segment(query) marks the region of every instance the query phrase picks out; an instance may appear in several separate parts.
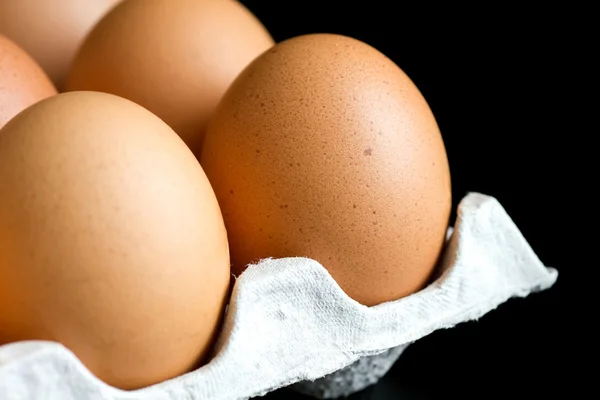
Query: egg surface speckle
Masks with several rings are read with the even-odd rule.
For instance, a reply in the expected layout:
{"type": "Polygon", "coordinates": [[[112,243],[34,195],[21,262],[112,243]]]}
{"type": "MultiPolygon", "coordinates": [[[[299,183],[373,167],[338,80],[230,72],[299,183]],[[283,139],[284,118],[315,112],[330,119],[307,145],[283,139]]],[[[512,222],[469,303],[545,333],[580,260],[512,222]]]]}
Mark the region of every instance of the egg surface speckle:
{"type": "Polygon", "coordinates": [[[451,183],[444,143],[432,112],[419,90],[401,69],[373,47],[352,38],[330,34],[314,34],[296,37],[280,43],[259,57],[242,72],[223,98],[208,128],[200,161],[212,184],[222,209],[229,237],[233,270],[239,275],[248,264],[267,257],[307,256],[321,262],[349,296],[366,305],[373,305],[400,298],[421,289],[428,281],[443,246],[451,208],[451,183]]]}

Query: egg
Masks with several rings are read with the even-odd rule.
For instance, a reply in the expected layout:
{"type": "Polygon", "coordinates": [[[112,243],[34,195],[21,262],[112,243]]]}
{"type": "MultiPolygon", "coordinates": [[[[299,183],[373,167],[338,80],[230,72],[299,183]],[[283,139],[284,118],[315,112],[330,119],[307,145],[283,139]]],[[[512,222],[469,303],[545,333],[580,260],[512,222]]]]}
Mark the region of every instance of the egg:
{"type": "Polygon", "coordinates": [[[238,1],[224,0],[129,0],[114,8],[90,33],[77,56],[67,81],[67,90],[91,90],[112,93],[129,99],[143,106],[158,116],[173,128],[193,151],[198,154],[207,122],[223,94],[235,77],[256,57],[274,44],[273,39],[257,18],[238,1]]]}
{"type": "Polygon", "coordinates": [[[74,56],[83,39],[92,27],[107,11],[122,0],[11,0],[9,1],[0,1],[0,32],[13,40],[28,52],[41,66],[46,72],[60,91],[63,87],[64,80],[74,56]]]}
{"type": "Polygon", "coordinates": [[[232,84],[220,103],[207,131],[200,160],[220,203],[228,233],[233,271],[238,275],[250,264],[269,257],[308,257],[320,262],[348,295],[360,303],[370,306],[401,298],[420,290],[427,284],[443,247],[451,209],[451,182],[445,146],[433,113],[418,88],[398,66],[370,45],[349,37],[331,34],[310,34],[289,39],[278,44],[252,62],[232,84]]]}
{"type": "Polygon", "coordinates": [[[0,128],[2,128],[7,122],[24,109],[40,100],[57,94],[57,91],[47,76],[37,63],[22,49],[13,42],[4,36],[0,34],[0,128]]]}
{"type": "Polygon", "coordinates": [[[184,143],[164,122],[137,104],[110,94],[87,92],[71,92],[57,95],[34,104],[11,120],[0,132],[0,345],[21,340],[48,340],[62,343],[76,355],[92,373],[108,384],[123,389],[136,389],[169,379],[191,370],[205,362],[218,329],[228,293],[230,276],[227,238],[220,210],[213,191],[199,163],[184,143]]]}

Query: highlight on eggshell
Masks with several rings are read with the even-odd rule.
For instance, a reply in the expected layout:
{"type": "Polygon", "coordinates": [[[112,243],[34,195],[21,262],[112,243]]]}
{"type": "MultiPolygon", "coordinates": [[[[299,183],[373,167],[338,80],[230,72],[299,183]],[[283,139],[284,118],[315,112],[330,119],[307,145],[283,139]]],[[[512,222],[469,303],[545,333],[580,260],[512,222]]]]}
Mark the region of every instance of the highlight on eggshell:
{"type": "Polygon", "coordinates": [[[274,42],[268,31],[254,15],[238,1],[228,0],[128,0],[118,5],[101,20],[89,34],[78,52],[69,74],[66,86],[67,90],[93,90],[115,94],[131,100],[143,106],[158,116],[174,129],[195,154],[199,154],[203,140],[204,130],[220,99],[236,76],[256,57],[271,47],[274,42]]]}
{"type": "Polygon", "coordinates": [[[57,94],[56,89],[42,69],[26,52],[10,39],[0,34],[0,129],[10,120],[16,115],[31,105],[43,99],[57,94]]]}
{"type": "Polygon", "coordinates": [[[0,345],[22,340],[47,340],[60,342],[73,352],[92,373],[108,384],[123,389],[136,389],[164,381],[192,370],[205,363],[219,329],[229,290],[230,270],[227,237],[219,206],[205,174],[191,151],[163,121],[139,105],[117,96],[96,92],[71,92],[53,96],[28,107],[0,130],[0,345]]]}

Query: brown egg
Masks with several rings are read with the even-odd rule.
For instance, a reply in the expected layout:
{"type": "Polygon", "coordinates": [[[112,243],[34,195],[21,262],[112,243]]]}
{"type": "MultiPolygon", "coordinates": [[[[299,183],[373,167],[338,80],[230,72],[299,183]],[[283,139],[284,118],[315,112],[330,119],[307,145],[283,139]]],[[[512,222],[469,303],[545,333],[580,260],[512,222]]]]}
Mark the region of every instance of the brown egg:
{"type": "Polygon", "coordinates": [[[234,82],[222,100],[208,129],[200,161],[220,202],[229,236],[233,270],[238,274],[249,264],[268,257],[306,256],[319,261],[349,296],[366,305],[373,305],[400,298],[421,289],[429,279],[443,245],[451,208],[451,183],[444,143],[433,115],[421,93],[399,67],[371,46],[348,37],[326,34],[313,34],[290,39],[277,45],[251,63],[234,82]]]}
{"type": "Polygon", "coordinates": [[[28,54],[14,43],[4,36],[0,35],[0,129],[11,119],[21,111],[40,100],[51,96],[57,94],[56,90],[44,72],[28,54]]]}
{"type": "Polygon", "coordinates": [[[21,46],[37,61],[50,77],[59,90],[63,88],[64,80],[77,49],[92,26],[112,7],[122,0],[10,0],[0,2],[0,33],[4,34],[21,46]]]}
{"type": "Polygon", "coordinates": [[[261,23],[239,2],[228,0],[128,0],[117,7],[103,19],[89,35],[75,61],[67,83],[67,90],[94,90],[116,94],[134,101],[150,110],[170,125],[198,155],[206,124],[223,94],[235,77],[257,56],[273,45],[273,40],[261,23]]]}
{"type": "Polygon", "coordinates": [[[88,92],[75,92],[58,95],[35,104],[10,121],[0,132],[0,344],[21,340],[41,339],[61,342],[75,353],[92,372],[109,384],[124,389],[139,388],[177,376],[198,366],[205,358],[218,327],[228,292],[230,273],[226,233],[217,201],[206,177],[197,160],[177,135],[157,117],[133,102],[108,94],[88,92]]]}

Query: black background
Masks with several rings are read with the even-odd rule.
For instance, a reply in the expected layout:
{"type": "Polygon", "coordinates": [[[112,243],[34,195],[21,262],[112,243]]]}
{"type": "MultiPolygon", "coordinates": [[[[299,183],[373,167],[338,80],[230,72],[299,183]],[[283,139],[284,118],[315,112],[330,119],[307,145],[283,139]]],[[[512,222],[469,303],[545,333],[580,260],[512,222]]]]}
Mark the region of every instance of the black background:
{"type": "MultiPolygon", "coordinates": [[[[559,270],[559,278],[553,289],[521,299],[512,299],[476,322],[462,324],[452,329],[435,332],[410,346],[389,373],[376,385],[350,398],[355,399],[441,399],[453,396],[460,398],[521,398],[529,394],[539,398],[560,395],[565,389],[576,390],[567,384],[568,363],[567,312],[564,300],[573,269],[567,263],[564,234],[570,222],[559,218],[574,180],[562,179],[570,153],[560,117],[565,106],[558,89],[567,84],[557,61],[567,56],[559,50],[564,35],[560,25],[537,14],[514,10],[483,13],[475,9],[434,14],[432,5],[424,12],[406,11],[399,2],[360,3],[241,1],[262,21],[277,42],[304,33],[336,33],[351,36],[372,45],[389,57],[407,73],[425,96],[437,119],[446,145],[452,174],[454,205],[469,191],[480,192],[497,197],[543,262],[559,270]]],[[[299,395],[282,390],[264,397],[268,399],[305,399],[299,395]]]]}

